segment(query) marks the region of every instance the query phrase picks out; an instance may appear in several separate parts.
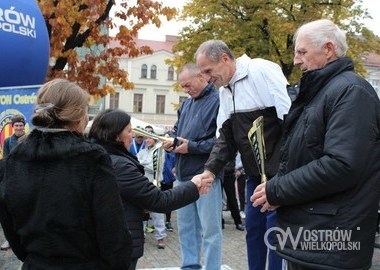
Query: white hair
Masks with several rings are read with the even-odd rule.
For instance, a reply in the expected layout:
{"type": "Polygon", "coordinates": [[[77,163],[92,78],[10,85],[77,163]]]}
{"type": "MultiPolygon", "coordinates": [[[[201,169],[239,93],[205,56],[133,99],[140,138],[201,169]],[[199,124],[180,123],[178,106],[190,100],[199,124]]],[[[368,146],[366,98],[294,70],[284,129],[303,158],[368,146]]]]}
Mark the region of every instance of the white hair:
{"type": "Polygon", "coordinates": [[[305,37],[309,40],[316,46],[322,47],[326,42],[330,42],[334,44],[335,52],[337,57],[341,57],[345,56],[347,51],[348,47],[345,34],[339,27],[330,20],[326,19],[321,19],[305,24],[298,28],[294,36],[294,42],[296,41],[298,36],[302,34],[305,37]]]}

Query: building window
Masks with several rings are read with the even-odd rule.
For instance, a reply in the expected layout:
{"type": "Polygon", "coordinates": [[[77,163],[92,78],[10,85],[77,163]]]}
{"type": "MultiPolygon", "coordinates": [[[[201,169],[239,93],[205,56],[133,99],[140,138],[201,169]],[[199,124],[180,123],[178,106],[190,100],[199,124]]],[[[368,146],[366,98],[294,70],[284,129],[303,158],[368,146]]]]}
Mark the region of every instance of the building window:
{"type": "Polygon", "coordinates": [[[168,80],[174,80],[174,67],[172,66],[171,65],[168,69],[168,80]]]}
{"type": "Polygon", "coordinates": [[[133,112],[137,113],[141,113],[142,111],[143,94],[134,94],[133,103],[133,112]]]}
{"type": "Polygon", "coordinates": [[[157,73],[157,69],[156,65],[152,65],[151,67],[150,78],[152,79],[156,79],[157,73]]]}
{"type": "Polygon", "coordinates": [[[147,65],[145,64],[144,63],[141,67],[141,78],[147,78],[147,65]]]}
{"type": "Polygon", "coordinates": [[[165,112],[165,95],[157,95],[156,98],[156,113],[159,114],[164,114],[165,112]]]}
{"type": "Polygon", "coordinates": [[[180,96],[179,99],[179,105],[180,105],[189,97],[184,96],[180,96]]]}
{"type": "Polygon", "coordinates": [[[110,97],[110,101],[109,108],[111,109],[115,109],[119,108],[119,94],[117,91],[115,94],[111,94],[110,97]]]}

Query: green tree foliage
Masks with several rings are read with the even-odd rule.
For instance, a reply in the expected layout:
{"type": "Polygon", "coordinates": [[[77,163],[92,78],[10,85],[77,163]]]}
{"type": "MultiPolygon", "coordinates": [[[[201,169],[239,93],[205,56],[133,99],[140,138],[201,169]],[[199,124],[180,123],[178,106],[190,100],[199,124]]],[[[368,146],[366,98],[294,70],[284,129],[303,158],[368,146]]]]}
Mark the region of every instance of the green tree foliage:
{"type": "Polygon", "coordinates": [[[50,57],[56,60],[49,70],[47,80],[57,77],[66,77],[77,82],[92,95],[96,97],[104,96],[115,91],[113,86],[118,85],[125,89],[133,89],[133,84],[128,79],[128,73],[119,67],[118,62],[120,56],[135,57],[139,55],[152,53],[151,48],[145,46],[138,48],[134,40],[139,30],[144,26],[151,23],[159,27],[161,23],[160,15],[170,21],[176,14],[176,9],[163,6],[160,2],[149,0],[117,0],[119,5],[116,5],[116,0],[36,0],[45,19],[50,39],[50,57]],[[121,26],[117,26],[110,18],[117,18],[122,21],[121,26]],[[117,33],[115,37],[109,36],[109,30],[117,28],[117,33]],[[106,78],[110,84],[100,84],[101,78],[106,78]],[[108,46],[112,41],[116,46],[108,46]]]}
{"type": "Polygon", "coordinates": [[[323,18],[329,18],[346,31],[349,47],[348,56],[352,57],[357,64],[357,70],[364,73],[360,57],[363,52],[380,52],[380,43],[378,38],[360,22],[365,18],[369,18],[369,14],[361,5],[362,0],[225,0],[192,0],[183,9],[183,19],[191,21],[190,25],[184,28],[181,33],[181,39],[173,49],[178,52],[174,62],[175,66],[180,66],[187,62],[194,62],[194,54],[198,46],[207,39],[222,39],[234,52],[236,57],[245,53],[251,57],[259,57],[274,61],[280,65],[285,75],[292,83],[300,77],[299,70],[293,66],[293,55],[294,49],[293,36],[297,28],[307,22],[323,18]]]}

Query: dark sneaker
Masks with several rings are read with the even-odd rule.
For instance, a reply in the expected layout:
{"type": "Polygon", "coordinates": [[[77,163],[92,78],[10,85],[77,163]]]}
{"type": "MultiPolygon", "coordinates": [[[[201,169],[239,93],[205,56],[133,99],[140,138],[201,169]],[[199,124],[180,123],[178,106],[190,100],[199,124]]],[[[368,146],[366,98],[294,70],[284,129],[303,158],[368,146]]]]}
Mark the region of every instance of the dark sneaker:
{"type": "Polygon", "coordinates": [[[245,230],[245,226],[241,224],[236,224],[236,229],[240,231],[244,231],[245,230]]]}
{"type": "Polygon", "coordinates": [[[172,228],[171,222],[166,222],[165,225],[167,231],[173,232],[173,226],[172,228]]]}
{"type": "Polygon", "coordinates": [[[6,241],[1,245],[0,249],[3,251],[7,251],[6,250],[10,249],[10,246],[8,241],[6,241]]]}

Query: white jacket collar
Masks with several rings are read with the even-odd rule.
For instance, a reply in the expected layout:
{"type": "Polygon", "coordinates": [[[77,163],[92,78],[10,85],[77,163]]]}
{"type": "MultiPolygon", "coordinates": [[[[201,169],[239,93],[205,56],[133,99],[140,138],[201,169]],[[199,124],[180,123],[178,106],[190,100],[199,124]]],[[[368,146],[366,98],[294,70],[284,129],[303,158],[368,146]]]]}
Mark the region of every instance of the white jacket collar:
{"type": "Polygon", "coordinates": [[[229,83],[229,85],[233,85],[236,82],[242,79],[248,75],[248,67],[251,60],[246,54],[243,54],[242,56],[236,59],[236,70],[234,74],[229,83]]]}

